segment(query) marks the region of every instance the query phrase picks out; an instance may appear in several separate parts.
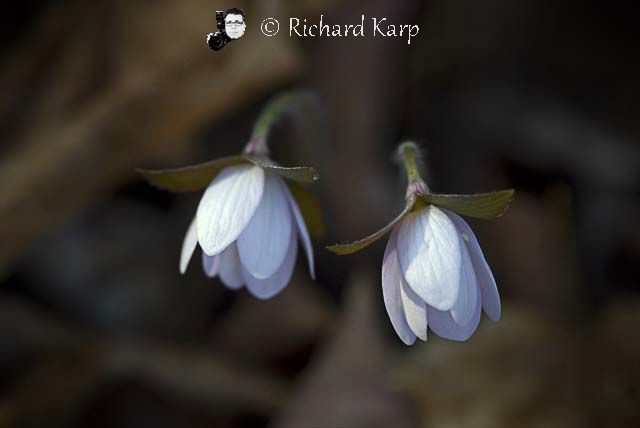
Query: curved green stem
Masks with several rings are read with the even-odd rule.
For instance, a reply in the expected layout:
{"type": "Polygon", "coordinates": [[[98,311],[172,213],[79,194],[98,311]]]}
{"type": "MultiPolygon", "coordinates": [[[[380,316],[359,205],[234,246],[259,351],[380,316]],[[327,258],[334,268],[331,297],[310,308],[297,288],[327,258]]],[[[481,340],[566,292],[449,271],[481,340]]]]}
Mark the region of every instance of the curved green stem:
{"type": "Polygon", "coordinates": [[[403,162],[407,175],[409,183],[416,181],[423,181],[419,171],[418,163],[418,159],[420,155],[420,151],[418,147],[415,143],[411,142],[404,142],[398,147],[398,152],[403,162]]]}
{"type": "Polygon", "coordinates": [[[274,98],[265,106],[257,120],[253,130],[252,139],[267,139],[270,131],[276,122],[296,107],[300,107],[311,100],[312,96],[308,92],[302,91],[286,92],[274,98]]]}
{"type": "Polygon", "coordinates": [[[302,91],[290,91],[277,96],[268,102],[261,112],[255,124],[250,141],[245,150],[245,154],[256,155],[268,155],[268,151],[267,140],[272,129],[276,122],[286,115],[290,113],[295,109],[302,109],[306,103],[309,103],[313,97],[308,92],[302,91]]]}

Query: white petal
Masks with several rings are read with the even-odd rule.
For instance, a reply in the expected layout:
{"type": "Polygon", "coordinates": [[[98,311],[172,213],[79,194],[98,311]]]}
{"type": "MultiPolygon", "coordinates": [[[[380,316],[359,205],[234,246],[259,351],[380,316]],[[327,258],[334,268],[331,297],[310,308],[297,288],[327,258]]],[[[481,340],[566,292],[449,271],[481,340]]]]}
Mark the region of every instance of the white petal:
{"type": "Polygon", "coordinates": [[[216,256],[209,256],[202,252],[202,261],[203,269],[206,275],[210,278],[214,278],[218,274],[220,267],[220,261],[221,257],[220,255],[216,256]]]}
{"type": "Polygon", "coordinates": [[[220,254],[220,266],[219,273],[221,281],[229,288],[234,289],[238,289],[242,287],[244,283],[242,275],[242,265],[238,253],[236,244],[234,242],[220,254]]]}
{"type": "Polygon", "coordinates": [[[397,228],[394,228],[387,244],[383,260],[382,269],[382,288],[385,307],[395,331],[402,341],[407,345],[411,345],[415,342],[416,338],[407,321],[403,306],[401,294],[401,289],[403,280],[399,262],[396,245],[397,241],[397,228]]]}
{"type": "Polygon", "coordinates": [[[274,275],[285,259],[289,246],[292,229],[291,211],[287,195],[281,178],[272,174],[266,174],[262,198],[250,222],[240,235],[237,241],[239,255],[244,267],[254,278],[265,279],[274,275]]]}
{"type": "Polygon", "coordinates": [[[431,205],[405,217],[399,225],[398,236],[398,254],[404,277],[411,289],[429,305],[441,310],[450,310],[456,302],[459,291],[461,268],[461,260],[460,241],[456,228],[444,212],[431,205]]]}
{"type": "Polygon", "coordinates": [[[289,190],[285,187],[295,219],[296,220],[298,233],[302,241],[305,252],[307,257],[309,268],[311,278],[315,280],[315,272],[313,250],[309,234],[303,217],[295,199],[291,194],[289,190]]]}
{"type": "Polygon", "coordinates": [[[264,279],[257,279],[251,275],[252,274],[243,268],[243,277],[248,289],[251,294],[260,299],[268,299],[274,296],[280,292],[286,287],[290,280],[294,269],[298,250],[297,237],[297,233],[293,232],[289,234],[291,238],[286,256],[282,264],[276,272],[270,278],[264,279]]]}
{"type": "Polygon", "coordinates": [[[194,218],[189,227],[185,235],[183,242],[180,259],[179,270],[181,274],[185,273],[190,260],[196,247],[198,242],[197,238],[196,225],[196,219],[194,218]]]}
{"type": "Polygon", "coordinates": [[[401,296],[405,315],[408,324],[415,335],[423,341],[427,341],[427,321],[426,304],[409,286],[403,279],[401,289],[401,296]]]}
{"type": "Polygon", "coordinates": [[[429,328],[436,334],[441,337],[452,340],[461,341],[467,340],[473,333],[476,329],[479,323],[481,311],[480,295],[478,293],[472,319],[466,325],[461,326],[456,323],[451,315],[450,311],[440,311],[428,306],[427,307],[427,315],[429,322],[429,328]]]}
{"type": "Polygon", "coordinates": [[[209,255],[217,255],[235,241],[250,221],[261,199],[264,186],[264,171],[257,166],[243,165],[224,168],[211,183],[204,193],[200,201],[197,212],[197,232],[200,245],[205,253],[209,255]]]}
{"type": "Polygon", "coordinates": [[[494,321],[499,320],[501,312],[501,303],[499,294],[495,280],[491,270],[487,263],[479,244],[475,235],[467,223],[459,216],[452,212],[446,211],[456,226],[463,237],[466,236],[465,243],[469,251],[479,285],[481,297],[482,307],[489,318],[494,321]]]}
{"type": "Polygon", "coordinates": [[[470,256],[462,236],[459,236],[462,255],[460,283],[460,288],[458,298],[451,311],[452,318],[460,325],[463,326],[469,323],[473,316],[478,294],[478,284],[470,256]]]}

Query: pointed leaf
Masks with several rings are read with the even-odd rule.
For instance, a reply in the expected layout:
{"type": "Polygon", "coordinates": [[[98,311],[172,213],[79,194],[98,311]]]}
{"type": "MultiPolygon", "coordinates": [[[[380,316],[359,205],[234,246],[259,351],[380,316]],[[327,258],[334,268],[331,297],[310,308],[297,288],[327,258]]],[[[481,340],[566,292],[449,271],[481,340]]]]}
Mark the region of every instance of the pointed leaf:
{"type": "Polygon", "coordinates": [[[260,159],[248,156],[246,156],[246,159],[258,166],[262,167],[266,172],[270,172],[279,175],[284,178],[290,180],[301,183],[312,183],[318,180],[319,176],[315,169],[311,167],[285,167],[278,165],[273,162],[260,159]]]}
{"type": "Polygon", "coordinates": [[[150,184],[161,189],[177,193],[194,191],[206,188],[222,169],[231,166],[250,162],[243,156],[230,156],[199,164],[178,168],[154,170],[140,169],[135,170],[142,175],[150,184]]]}
{"type": "Polygon", "coordinates": [[[418,196],[424,203],[430,204],[456,212],[458,214],[470,217],[482,219],[493,219],[503,215],[514,196],[514,190],[510,189],[493,192],[467,195],[447,194],[419,194],[418,196]]]}
{"type": "Polygon", "coordinates": [[[321,207],[318,199],[314,193],[303,187],[295,183],[289,182],[287,185],[300,210],[310,234],[316,239],[319,240],[323,238],[326,230],[322,215],[321,207]]]}
{"type": "Polygon", "coordinates": [[[412,199],[398,216],[388,224],[376,232],[362,239],[349,244],[340,244],[327,247],[328,250],[338,255],[345,255],[354,253],[368,246],[376,241],[386,234],[400,221],[413,210],[416,201],[412,199]]]}

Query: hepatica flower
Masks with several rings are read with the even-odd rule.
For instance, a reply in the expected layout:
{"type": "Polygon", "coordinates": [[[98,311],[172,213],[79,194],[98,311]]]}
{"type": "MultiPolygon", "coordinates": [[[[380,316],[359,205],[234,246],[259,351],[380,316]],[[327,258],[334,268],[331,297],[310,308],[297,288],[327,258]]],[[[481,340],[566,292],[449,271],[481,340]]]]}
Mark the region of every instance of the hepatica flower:
{"type": "Polygon", "coordinates": [[[419,174],[416,159],[419,153],[416,144],[404,143],[398,148],[406,166],[409,180],[405,209],[391,223],[372,235],[352,244],[331,246],[329,250],[341,255],[355,252],[369,245],[390,232],[382,264],[382,287],[385,306],[395,331],[405,344],[410,345],[418,338],[426,341],[428,328],[441,337],[459,341],[467,340],[478,326],[482,308],[491,320],[496,321],[500,318],[501,304],[495,280],[474,234],[467,223],[458,214],[485,219],[496,218],[503,214],[514,194],[513,190],[471,195],[448,195],[431,193],[419,174]]]}
{"type": "Polygon", "coordinates": [[[302,244],[307,256],[311,277],[315,278],[313,253],[309,234],[300,206],[310,213],[309,195],[297,183],[310,183],[318,178],[312,167],[281,167],[268,158],[266,137],[274,121],[300,100],[300,95],[293,93],[276,99],[267,106],[258,121],[252,137],[243,154],[215,160],[199,165],[170,170],[152,171],[140,171],[151,183],[161,188],[174,191],[194,190],[206,187],[195,216],[185,235],[180,258],[179,271],[184,274],[198,244],[202,251],[202,264],[205,274],[210,277],[219,276],[222,282],[231,289],[238,289],[246,285],[250,293],[261,299],[271,298],[285,288],[291,278],[298,252],[298,239],[302,244]],[[297,202],[290,189],[294,190],[301,205],[297,202]]]}

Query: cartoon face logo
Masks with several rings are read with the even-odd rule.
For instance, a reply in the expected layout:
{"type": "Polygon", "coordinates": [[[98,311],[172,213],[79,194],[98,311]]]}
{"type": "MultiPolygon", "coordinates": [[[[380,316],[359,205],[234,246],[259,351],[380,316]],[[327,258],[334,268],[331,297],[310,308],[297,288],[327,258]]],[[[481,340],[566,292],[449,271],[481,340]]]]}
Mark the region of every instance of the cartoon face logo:
{"type": "Polygon", "coordinates": [[[226,12],[220,11],[216,11],[216,19],[217,27],[219,31],[215,33],[209,33],[206,39],[209,46],[212,50],[217,51],[221,50],[227,44],[242,37],[246,31],[245,14],[243,10],[237,8],[227,9],[226,12]]]}
{"type": "Polygon", "coordinates": [[[234,8],[227,10],[224,20],[225,24],[225,29],[226,33],[230,39],[234,40],[238,39],[244,35],[246,29],[245,16],[244,11],[234,8]]]}

